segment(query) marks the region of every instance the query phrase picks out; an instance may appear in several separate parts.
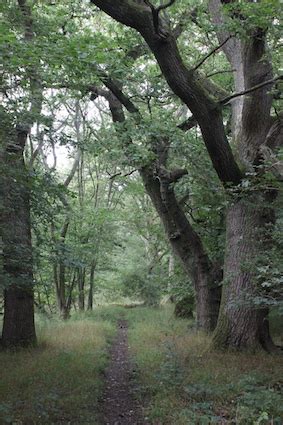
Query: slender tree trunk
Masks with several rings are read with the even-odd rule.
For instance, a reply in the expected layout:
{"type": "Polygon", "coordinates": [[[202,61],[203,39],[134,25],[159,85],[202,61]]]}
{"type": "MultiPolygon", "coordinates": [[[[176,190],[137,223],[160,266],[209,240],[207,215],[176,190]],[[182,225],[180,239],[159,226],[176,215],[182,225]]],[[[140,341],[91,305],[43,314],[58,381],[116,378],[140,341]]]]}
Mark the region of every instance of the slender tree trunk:
{"type": "Polygon", "coordinates": [[[69,314],[66,307],[66,268],[62,261],[60,261],[59,266],[59,277],[58,304],[60,315],[61,318],[65,320],[69,318],[69,314]]]}
{"type": "Polygon", "coordinates": [[[93,309],[93,302],[94,284],[94,277],[96,265],[94,261],[91,266],[90,275],[89,288],[88,299],[87,310],[92,311],[93,309]]]}
{"type": "Polygon", "coordinates": [[[55,232],[54,223],[51,224],[51,235],[55,248],[56,246],[57,254],[59,259],[54,263],[53,268],[53,274],[56,293],[57,308],[60,316],[63,320],[69,319],[69,309],[67,308],[66,293],[66,267],[64,263],[65,258],[65,246],[66,236],[68,231],[69,225],[69,217],[67,217],[62,227],[60,234],[60,240],[59,245],[55,238],[55,232]]]}
{"type": "Polygon", "coordinates": [[[66,293],[65,285],[66,287],[65,276],[65,265],[61,262],[58,263],[60,264],[54,264],[53,269],[54,278],[56,295],[57,307],[57,309],[59,313],[60,319],[61,317],[64,321],[65,320],[69,318],[69,311],[66,300],[66,293]]]}
{"type": "Polygon", "coordinates": [[[69,287],[68,295],[66,303],[66,310],[67,318],[71,317],[70,316],[70,312],[72,303],[73,290],[77,281],[77,272],[75,269],[73,277],[71,281],[71,283],[69,287]]]}
{"type": "Polygon", "coordinates": [[[85,293],[84,289],[85,283],[85,268],[81,268],[79,271],[78,282],[78,289],[79,291],[78,304],[80,312],[85,310],[85,293]]]}
{"type": "Polygon", "coordinates": [[[27,346],[36,342],[34,319],[33,273],[30,212],[30,196],[27,172],[25,166],[23,155],[27,135],[26,131],[18,129],[10,136],[14,136],[14,140],[8,144],[4,156],[4,169],[1,173],[1,201],[2,205],[1,218],[1,229],[3,245],[3,275],[5,287],[4,296],[4,319],[2,337],[2,342],[4,346],[27,346]]]}
{"type": "Polygon", "coordinates": [[[223,349],[245,349],[254,351],[262,347],[270,351],[274,347],[269,334],[268,319],[268,309],[265,308],[261,309],[253,303],[254,298],[257,293],[257,285],[255,273],[255,261],[259,258],[263,248],[262,244],[264,239],[263,231],[264,225],[270,222],[261,205],[260,199],[256,197],[252,199],[242,199],[235,202],[230,208],[227,215],[227,227],[225,260],[224,281],[222,299],[218,323],[213,338],[213,347],[223,349]]]}

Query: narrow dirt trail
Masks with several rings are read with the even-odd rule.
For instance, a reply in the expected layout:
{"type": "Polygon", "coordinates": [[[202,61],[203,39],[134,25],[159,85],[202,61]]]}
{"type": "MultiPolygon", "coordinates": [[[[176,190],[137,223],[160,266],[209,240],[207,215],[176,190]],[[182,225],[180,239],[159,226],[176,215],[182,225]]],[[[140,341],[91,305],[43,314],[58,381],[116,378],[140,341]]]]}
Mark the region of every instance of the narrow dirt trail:
{"type": "Polygon", "coordinates": [[[106,371],[105,382],[105,388],[101,404],[102,420],[103,425],[150,425],[143,416],[142,409],[135,397],[135,389],[133,379],[133,366],[130,361],[128,350],[128,328],[127,321],[123,320],[118,320],[118,330],[117,335],[112,345],[110,352],[111,358],[110,363],[106,371]]]}

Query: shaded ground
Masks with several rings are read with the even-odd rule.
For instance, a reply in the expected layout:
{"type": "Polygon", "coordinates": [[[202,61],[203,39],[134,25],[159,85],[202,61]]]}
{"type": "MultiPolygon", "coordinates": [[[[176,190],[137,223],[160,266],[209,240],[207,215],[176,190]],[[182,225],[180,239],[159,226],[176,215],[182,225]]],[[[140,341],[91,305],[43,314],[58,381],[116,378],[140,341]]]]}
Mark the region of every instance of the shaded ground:
{"type": "Polygon", "coordinates": [[[105,382],[105,388],[101,403],[102,421],[103,425],[150,425],[143,415],[142,408],[135,397],[136,390],[133,379],[133,366],[130,361],[128,351],[128,330],[127,321],[123,320],[118,320],[118,332],[110,351],[111,359],[110,364],[106,371],[105,382]]]}

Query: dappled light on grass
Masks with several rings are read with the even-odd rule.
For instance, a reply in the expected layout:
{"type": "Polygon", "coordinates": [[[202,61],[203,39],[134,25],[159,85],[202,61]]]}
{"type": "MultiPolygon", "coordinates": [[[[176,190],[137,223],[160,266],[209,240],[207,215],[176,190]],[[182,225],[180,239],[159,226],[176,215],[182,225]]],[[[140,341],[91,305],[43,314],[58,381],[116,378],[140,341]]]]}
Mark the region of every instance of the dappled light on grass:
{"type": "Polygon", "coordinates": [[[109,321],[97,320],[96,322],[84,319],[84,321],[73,321],[62,323],[55,323],[43,326],[39,332],[39,344],[37,348],[27,351],[0,353],[1,369],[1,377],[0,396],[1,400],[0,411],[0,423],[6,424],[10,423],[33,424],[50,424],[73,423],[94,424],[97,411],[97,401],[102,385],[101,373],[106,366],[108,343],[108,339],[114,334],[114,327],[109,321]]]}

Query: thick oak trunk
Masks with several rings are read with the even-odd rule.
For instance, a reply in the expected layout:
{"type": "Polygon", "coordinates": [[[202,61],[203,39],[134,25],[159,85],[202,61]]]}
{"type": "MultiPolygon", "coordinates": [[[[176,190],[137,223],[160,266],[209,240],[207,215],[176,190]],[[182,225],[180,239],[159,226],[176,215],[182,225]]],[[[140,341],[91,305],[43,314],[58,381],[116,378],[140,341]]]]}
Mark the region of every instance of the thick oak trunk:
{"type": "Polygon", "coordinates": [[[3,155],[3,170],[1,170],[1,228],[3,247],[3,278],[5,290],[4,291],[4,319],[2,337],[2,344],[7,347],[16,346],[26,346],[35,343],[36,339],[34,320],[33,285],[33,270],[30,213],[30,206],[28,178],[23,156],[23,152],[27,136],[25,131],[17,130],[11,134],[12,139],[7,146],[3,155]]]}
{"type": "Polygon", "coordinates": [[[165,231],[174,252],[176,256],[180,259],[184,269],[194,284],[196,295],[197,327],[206,331],[210,331],[214,329],[217,321],[220,299],[220,290],[221,274],[220,270],[215,271],[204,250],[200,239],[190,224],[178,203],[172,187],[167,187],[166,201],[164,198],[165,194],[161,195],[160,180],[154,176],[150,168],[145,168],[140,171],[146,190],[152,201],[164,226],[165,231]]]}
{"type": "Polygon", "coordinates": [[[4,319],[2,337],[2,343],[4,347],[14,347],[19,346],[23,347],[33,345],[36,341],[34,321],[34,311],[33,292],[32,288],[24,287],[26,288],[19,287],[15,285],[12,285],[4,291],[4,319]]]}
{"type": "Polygon", "coordinates": [[[253,302],[258,289],[255,272],[255,264],[261,252],[263,240],[264,225],[268,223],[268,215],[266,215],[261,207],[260,200],[255,197],[252,199],[241,199],[234,203],[230,208],[227,215],[227,225],[224,281],[221,307],[217,327],[214,334],[213,341],[214,348],[221,349],[246,349],[252,351],[262,348],[270,350],[273,346],[269,333],[267,309],[255,306],[253,302]]]}

